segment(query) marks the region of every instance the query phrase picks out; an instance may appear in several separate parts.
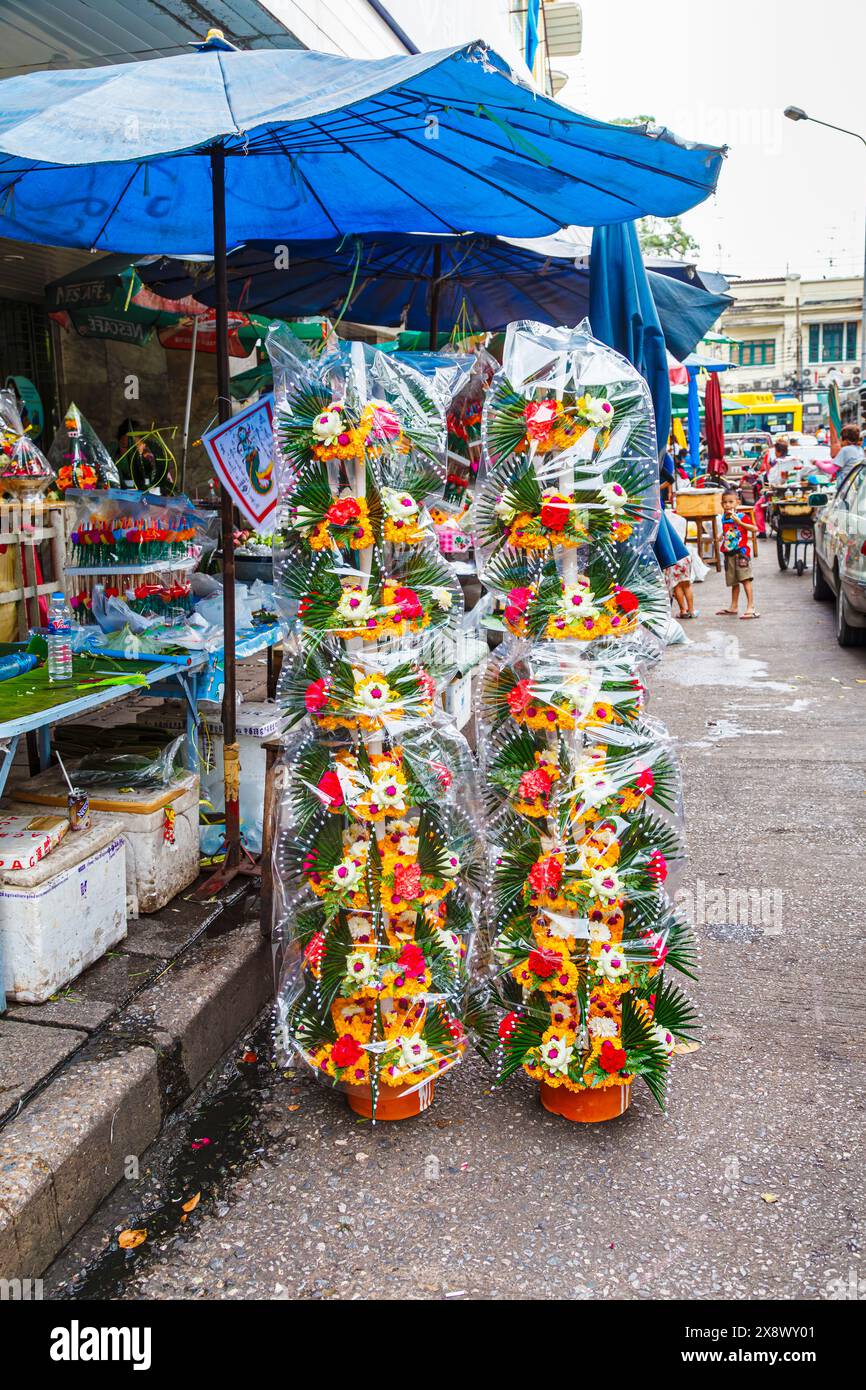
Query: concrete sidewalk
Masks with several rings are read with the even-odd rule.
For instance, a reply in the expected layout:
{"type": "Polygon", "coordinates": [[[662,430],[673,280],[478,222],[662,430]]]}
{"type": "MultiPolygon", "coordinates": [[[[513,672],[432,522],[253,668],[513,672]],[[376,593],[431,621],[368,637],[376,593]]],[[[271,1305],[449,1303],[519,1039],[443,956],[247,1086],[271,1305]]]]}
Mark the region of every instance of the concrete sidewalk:
{"type": "Polygon", "coordinates": [[[0,1130],[0,1277],[38,1277],[121,1178],[129,1155],[139,1156],[158,1135],[164,1118],[192,1092],[268,998],[271,991],[271,954],[258,925],[258,897],[249,881],[239,880],[218,900],[202,904],[179,898],[156,915],[131,922],[126,940],[45,1005],[11,1005],[0,1022],[0,1095],[5,1123],[0,1130]]]}
{"type": "MultiPolygon", "coordinates": [[[[859,1158],[863,1139],[863,905],[866,889],[862,836],[866,766],[866,651],[837,648],[829,606],[813,603],[807,577],[778,573],[773,552],[763,547],[757,570],[758,623],[715,617],[726,591],[715,573],[696,591],[701,618],[687,626],[691,646],[670,649],[652,680],[652,710],[677,736],[685,777],[689,864],[683,887],[691,896],[702,953],[701,982],[693,992],[704,1021],[701,1050],[678,1059],[666,1117],[642,1087],[624,1118],[599,1127],[574,1127],[540,1110],[535,1087],[521,1078],[494,1093],[482,1064],[472,1059],[440,1083],[433,1107],[415,1122],[371,1127],[307,1074],[277,1072],[268,1065],[263,1032],[256,1084],[239,1093],[237,1054],[215,1086],[232,1085],[233,1122],[251,1135],[244,1163],[224,1162],[219,1177],[183,1166],[156,1148],[147,1155],[149,1178],[121,1185],[48,1274],[48,1297],[68,1296],[86,1265],[85,1296],[139,1299],[346,1298],[846,1298],[866,1284],[860,1253],[864,1200],[859,1158]],[[155,1226],[148,1203],[174,1203],[200,1189],[200,1201],[186,1224],[155,1226]],[[149,1226],[148,1240],[133,1252],[117,1252],[116,1233],[129,1225],[149,1226]]],[[[190,1136],[207,1133],[213,1150],[232,1146],[211,1113],[203,1131],[197,1113],[179,1124],[178,1153],[190,1154],[190,1136]]]]}

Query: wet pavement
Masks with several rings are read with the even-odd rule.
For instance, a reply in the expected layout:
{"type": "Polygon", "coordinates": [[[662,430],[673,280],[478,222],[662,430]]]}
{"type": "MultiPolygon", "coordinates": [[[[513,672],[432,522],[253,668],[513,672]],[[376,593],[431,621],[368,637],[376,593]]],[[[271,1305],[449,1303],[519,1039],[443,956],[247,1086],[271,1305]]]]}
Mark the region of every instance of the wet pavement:
{"type": "Polygon", "coordinates": [[[481,1063],[473,1059],[443,1081],[430,1112],[394,1128],[361,1121],[310,1077],[274,1069],[268,1057],[268,1022],[238,1045],[194,1101],[171,1119],[160,1141],[90,1221],[46,1277],[47,1297],[147,1299],[435,1298],[841,1298],[866,1285],[866,1263],[861,1253],[864,1077],[862,905],[866,892],[862,829],[866,780],[866,649],[839,650],[830,606],[812,602],[808,577],[778,573],[773,552],[763,548],[756,569],[757,623],[714,616],[727,592],[715,573],[695,591],[701,618],[686,626],[692,645],[670,650],[652,682],[653,710],[677,737],[685,776],[689,862],[681,890],[693,908],[701,951],[701,982],[693,990],[704,1024],[701,1049],[678,1059],[666,1116],[642,1087],[626,1116],[606,1126],[576,1127],[541,1111],[533,1085],[521,1078],[494,1093],[481,1063]],[[116,1235],[127,1229],[148,1231],[136,1249],[120,1250],[116,1235]]]}

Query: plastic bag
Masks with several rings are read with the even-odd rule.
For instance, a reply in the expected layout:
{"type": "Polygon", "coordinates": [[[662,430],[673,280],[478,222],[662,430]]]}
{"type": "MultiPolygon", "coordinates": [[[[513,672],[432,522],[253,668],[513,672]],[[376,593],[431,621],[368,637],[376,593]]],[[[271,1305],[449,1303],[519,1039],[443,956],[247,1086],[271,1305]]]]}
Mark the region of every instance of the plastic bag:
{"type": "Polygon", "coordinates": [[[290,725],[274,832],[278,1054],[283,1060],[298,1055],[326,1081],[342,1088],[358,1114],[396,1120],[427,1108],[435,1083],[465,1052],[472,942],[484,861],[473,766],[467,743],[448,723],[436,682],[450,665],[463,614],[462,589],[440,554],[426,503],[444,484],[444,409],[437,382],[376,350],[352,343],[304,365],[269,338],[281,376],[277,413],[281,500],[274,564],[276,604],[290,631],[279,694],[290,725]]]}
{"type": "Polygon", "coordinates": [[[83,787],[100,786],[122,788],[165,788],[175,779],[174,765],[185,739],[184,734],[166,744],[141,745],[133,751],[119,751],[101,750],[86,754],[81,760],[74,774],[76,784],[83,787]]]}
{"type": "Polygon", "coordinates": [[[29,435],[22,422],[15,393],[10,389],[2,389],[0,393],[0,490],[27,499],[38,496],[53,480],[53,472],[47,459],[29,435]]]}
{"type": "Polygon", "coordinates": [[[71,402],[66,411],[62,425],[57,430],[47,457],[56,474],[56,486],[62,494],[70,488],[91,490],[96,489],[119,488],[121,481],[117,465],[104,445],[75,404],[71,402]]]}
{"type": "Polygon", "coordinates": [[[544,1107],[576,1121],[594,1121],[622,1113],[639,1076],[662,1103],[674,1042],[693,1035],[695,1011],[666,970],[693,975],[696,954],[688,925],[674,909],[668,892],[683,858],[681,786],[675,757],[665,728],[646,714],[646,673],[657,659],[668,626],[669,602],[650,547],[658,519],[658,494],[653,419],[647,386],[628,362],[592,339],[585,324],[575,330],[516,323],[508,329],[502,370],[488,393],[483,421],[489,472],[475,502],[476,548],[485,582],[501,597],[509,637],[489,663],[478,701],[478,743],[489,840],[490,890],[485,896],[492,992],[501,1009],[495,1065],[501,1082],[520,1068],[539,1083],[544,1107]]]}

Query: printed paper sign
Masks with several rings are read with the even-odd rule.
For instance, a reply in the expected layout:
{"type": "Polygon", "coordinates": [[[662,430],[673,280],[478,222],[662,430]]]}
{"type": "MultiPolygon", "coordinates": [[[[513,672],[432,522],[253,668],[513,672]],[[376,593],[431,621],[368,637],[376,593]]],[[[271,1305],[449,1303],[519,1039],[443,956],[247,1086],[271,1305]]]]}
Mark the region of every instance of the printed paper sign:
{"type": "Polygon", "coordinates": [[[269,394],[201,437],[215,472],[239,509],[260,533],[271,531],[275,523],[277,492],[273,429],[273,395],[269,394]]]}

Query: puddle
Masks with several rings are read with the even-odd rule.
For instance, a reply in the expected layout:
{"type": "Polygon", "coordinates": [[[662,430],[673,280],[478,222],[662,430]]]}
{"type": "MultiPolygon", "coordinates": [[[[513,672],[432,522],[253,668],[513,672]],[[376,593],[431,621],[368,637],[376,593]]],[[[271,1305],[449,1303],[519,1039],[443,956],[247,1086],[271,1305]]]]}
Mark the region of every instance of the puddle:
{"type": "Polygon", "coordinates": [[[792,684],[767,679],[767,662],[743,655],[738,637],[732,633],[711,629],[705,640],[692,642],[687,649],[670,648],[663,670],[664,679],[685,687],[700,686],[726,687],[788,693],[796,690],[792,684]]]}
{"type": "MultiPolygon", "coordinates": [[[[143,1267],[169,1256],[176,1241],[193,1238],[203,1218],[231,1202],[231,1190],[245,1171],[265,1156],[277,1137],[269,1131],[268,1102],[283,1073],[272,1068],[270,1027],[266,1016],[250,1042],[248,1055],[257,1060],[229,1062],[200,1103],[177,1114],[149,1154],[142,1159],[142,1177],[115,1190],[45,1276],[46,1297],[56,1300],[104,1300],[121,1298],[126,1282],[142,1271],[143,1267]],[[133,1250],[119,1247],[117,1237],[122,1229],[147,1232],[147,1239],[133,1250]],[[78,1242],[98,1240],[98,1223],[103,1221],[105,1246],[83,1262],[78,1242]]],[[[245,1056],[241,1045],[237,1058],[245,1056]]]]}

